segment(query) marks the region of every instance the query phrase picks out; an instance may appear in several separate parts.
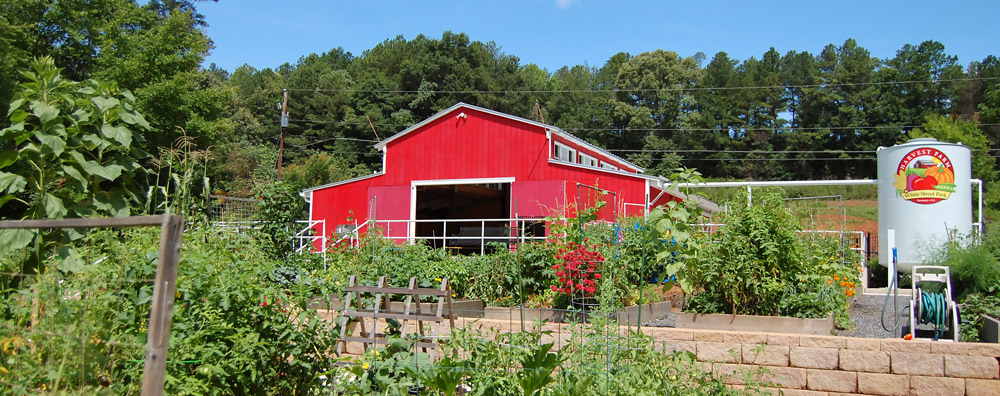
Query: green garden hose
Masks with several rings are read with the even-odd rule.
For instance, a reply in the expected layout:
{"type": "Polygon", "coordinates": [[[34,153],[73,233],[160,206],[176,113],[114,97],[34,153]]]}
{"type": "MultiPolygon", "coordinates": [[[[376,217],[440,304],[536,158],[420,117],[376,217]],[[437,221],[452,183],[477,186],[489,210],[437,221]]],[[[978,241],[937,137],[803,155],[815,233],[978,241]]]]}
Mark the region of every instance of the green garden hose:
{"type": "Polygon", "coordinates": [[[943,329],[947,321],[948,307],[948,302],[943,293],[930,293],[925,291],[921,291],[919,323],[926,324],[933,324],[935,327],[935,333],[934,340],[938,340],[943,329]]]}

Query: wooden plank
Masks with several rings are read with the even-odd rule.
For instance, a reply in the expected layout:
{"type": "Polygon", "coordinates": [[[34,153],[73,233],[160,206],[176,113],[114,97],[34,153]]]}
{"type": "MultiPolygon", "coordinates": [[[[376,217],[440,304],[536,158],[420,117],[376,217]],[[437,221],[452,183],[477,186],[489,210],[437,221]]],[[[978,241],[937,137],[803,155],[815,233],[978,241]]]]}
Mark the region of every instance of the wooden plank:
{"type": "MultiPolygon", "coordinates": [[[[375,299],[375,303],[373,309],[373,313],[378,314],[379,311],[383,302],[383,298],[388,301],[389,296],[383,292],[376,294],[375,299]]],[[[373,344],[376,340],[377,321],[377,317],[373,315],[372,317],[372,330],[370,340],[373,344]]],[[[384,289],[386,284],[386,276],[380,276],[376,286],[381,289],[384,289]]],[[[366,347],[367,350],[367,344],[366,347]]]]}
{"type": "Polygon", "coordinates": [[[441,335],[441,323],[443,320],[443,312],[445,299],[451,297],[448,295],[449,289],[449,279],[447,278],[442,279],[442,283],[440,291],[444,292],[444,296],[438,297],[438,302],[435,314],[435,320],[436,322],[433,329],[432,335],[441,335]]]}
{"type": "MultiPolygon", "coordinates": [[[[343,340],[346,335],[349,317],[346,315],[340,317],[340,334],[338,335],[340,339],[337,344],[337,355],[344,354],[346,342],[343,340]]],[[[349,292],[345,294],[344,303],[344,312],[350,310],[352,298],[355,294],[349,292]]],[[[356,285],[357,281],[357,275],[351,275],[349,278],[349,287],[356,285]]]]}
{"type": "Polygon", "coordinates": [[[169,216],[148,216],[159,218],[162,222],[159,258],[154,284],[153,297],[149,322],[145,361],[141,394],[145,396],[155,396],[162,395],[165,381],[165,373],[171,326],[180,250],[184,223],[183,216],[167,215],[169,216]]]}
{"type": "Polygon", "coordinates": [[[414,320],[440,322],[444,319],[454,315],[445,315],[441,316],[433,315],[428,315],[406,314],[402,312],[382,311],[364,311],[350,310],[344,312],[344,316],[368,318],[386,319],[414,320]]]}
{"type": "MultiPolygon", "coordinates": [[[[409,315],[411,311],[412,301],[414,296],[412,293],[415,291],[417,283],[416,277],[411,277],[409,281],[408,288],[408,292],[405,300],[403,314],[405,315],[409,315]]],[[[405,339],[408,332],[408,323],[410,319],[409,317],[403,319],[400,331],[400,336],[405,339]]],[[[419,300],[418,303],[419,306],[419,300]]]]}
{"type": "Polygon", "coordinates": [[[451,294],[450,283],[447,277],[443,281],[444,283],[448,283],[447,287],[444,287],[446,294],[445,298],[447,299],[446,305],[447,309],[447,314],[445,315],[449,320],[450,326],[453,330],[455,325],[454,326],[455,317],[453,307],[453,303],[451,294]]]}
{"type": "MultiPolygon", "coordinates": [[[[369,343],[381,345],[388,345],[390,342],[386,339],[384,334],[376,334],[382,337],[380,338],[376,338],[374,342],[367,337],[345,337],[344,340],[350,342],[359,342],[367,344],[369,343]]],[[[415,345],[421,348],[435,348],[439,345],[437,343],[429,342],[416,342],[415,345]]]]}
{"type": "Polygon", "coordinates": [[[390,287],[380,288],[376,286],[349,286],[344,288],[345,292],[381,293],[396,294],[407,294],[433,296],[442,296],[447,295],[445,291],[435,289],[419,288],[414,290],[404,287],[390,287]]]}
{"type": "Polygon", "coordinates": [[[156,215],[154,216],[137,216],[113,218],[82,218],[62,219],[40,220],[8,220],[0,221],[0,229],[45,229],[68,228],[95,228],[108,227],[113,228],[122,227],[145,226],[162,226],[167,222],[166,218],[172,216],[162,215],[156,215]]]}

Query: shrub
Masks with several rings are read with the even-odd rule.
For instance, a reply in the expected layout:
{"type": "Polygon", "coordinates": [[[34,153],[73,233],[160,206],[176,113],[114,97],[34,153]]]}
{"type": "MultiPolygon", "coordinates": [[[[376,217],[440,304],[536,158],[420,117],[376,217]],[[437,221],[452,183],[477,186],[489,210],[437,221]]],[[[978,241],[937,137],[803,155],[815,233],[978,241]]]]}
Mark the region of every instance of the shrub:
{"type": "Polygon", "coordinates": [[[653,338],[632,332],[627,337],[608,335],[605,321],[588,324],[577,324],[568,329],[572,334],[571,339],[555,352],[553,344],[542,344],[542,336],[547,333],[536,327],[526,332],[507,333],[478,329],[455,329],[450,333],[449,343],[443,345],[441,354],[446,357],[432,363],[424,353],[414,352],[407,340],[394,340],[389,347],[369,350],[359,360],[344,368],[338,368],[329,374],[335,379],[334,390],[345,395],[403,394],[410,390],[421,389],[428,394],[454,394],[456,387],[469,387],[472,394],[503,395],[577,395],[581,396],[617,394],[668,395],[749,395],[764,394],[762,387],[769,385],[759,379],[763,372],[751,372],[742,379],[746,385],[739,390],[726,386],[727,376],[714,374],[690,353],[666,351],[657,347],[653,338]]]}
{"type": "Polygon", "coordinates": [[[800,235],[797,221],[792,213],[785,208],[779,194],[755,192],[753,205],[748,205],[746,193],[729,205],[732,210],[724,225],[714,237],[715,242],[708,245],[696,261],[684,275],[689,276],[698,292],[690,301],[687,310],[706,313],[729,313],[755,315],[782,315],[800,317],[824,317],[833,310],[840,326],[847,327],[850,321],[847,312],[859,271],[857,254],[843,248],[841,239],[800,235]]]}
{"type": "Polygon", "coordinates": [[[258,206],[255,220],[260,224],[256,237],[267,244],[267,251],[272,252],[274,258],[283,258],[296,249],[296,242],[293,238],[299,230],[300,226],[296,221],[305,217],[306,213],[306,208],[302,198],[298,196],[298,191],[288,184],[280,182],[259,187],[257,192],[258,206]]]}
{"type": "MultiPolygon", "coordinates": [[[[185,231],[179,267],[167,368],[166,394],[304,394],[316,386],[315,374],[331,364],[332,328],[304,305],[313,292],[300,283],[275,284],[270,275],[284,264],[268,257],[261,244],[248,237],[193,224],[185,231]]],[[[147,280],[154,278],[159,240],[159,230],[146,229],[96,230],[74,245],[75,255],[88,259],[77,266],[53,261],[53,269],[23,285],[22,290],[37,288],[53,295],[40,326],[17,334],[1,334],[0,338],[31,340],[38,350],[32,351],[26,346],[0,363],[8,371],[18,375],[4,378],[17,389],[81,390],[85,393],[136,394],[141,382],[148,319],[153,285],[147,280]],[[65,299],[63,293],[79,290],[79,299],[65,299]],[[80,333],[89,341],[81,346],[80,333]]],[[[2,317],[4,329],[25,329],[31,305],[6,311],[2,317]]]]}

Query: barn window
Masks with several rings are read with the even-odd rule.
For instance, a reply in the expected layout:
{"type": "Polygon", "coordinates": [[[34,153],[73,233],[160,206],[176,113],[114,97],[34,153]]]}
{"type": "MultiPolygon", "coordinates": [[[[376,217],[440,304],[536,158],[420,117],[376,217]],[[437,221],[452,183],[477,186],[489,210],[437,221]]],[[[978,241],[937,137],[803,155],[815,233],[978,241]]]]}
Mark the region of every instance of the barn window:
{"type": "Polygon", "coordinates": [[[576,157],[577,153],[575,149],[558,142],[554,142],[555,151],[554,156],[558,159],[569,162],[576,162],[576,157]]]}
{"type": "Polygon", "coordinates": [[[586,166],[597,167],[598,165],[598,160],[595,158],[589,155],[583,153],[579,153],[579,163],[586,166]]]}
{"type": "Polygon", "coordinates": [[[620,169],[616,166],[606,162],[602,162],[601,165],[602,168],[613,170],[618,170],[620,169]]]}

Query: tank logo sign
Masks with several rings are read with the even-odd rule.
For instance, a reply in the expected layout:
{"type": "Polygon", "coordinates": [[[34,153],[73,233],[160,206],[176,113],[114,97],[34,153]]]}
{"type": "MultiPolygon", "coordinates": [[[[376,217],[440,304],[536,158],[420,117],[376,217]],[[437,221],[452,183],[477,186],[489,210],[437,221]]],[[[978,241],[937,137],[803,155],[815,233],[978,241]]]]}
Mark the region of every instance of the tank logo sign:
{"type": "Polygon", "coordinates": [[[952,193],[956,192],[956,187],[953,167],[949,158],[939,150],[932,148],[918,148],[905,155],[898,165],[893,186],[897,189],[897,193],[905,199],[918,204],[933,204],[949,198],[952,193]]]}

